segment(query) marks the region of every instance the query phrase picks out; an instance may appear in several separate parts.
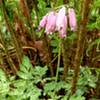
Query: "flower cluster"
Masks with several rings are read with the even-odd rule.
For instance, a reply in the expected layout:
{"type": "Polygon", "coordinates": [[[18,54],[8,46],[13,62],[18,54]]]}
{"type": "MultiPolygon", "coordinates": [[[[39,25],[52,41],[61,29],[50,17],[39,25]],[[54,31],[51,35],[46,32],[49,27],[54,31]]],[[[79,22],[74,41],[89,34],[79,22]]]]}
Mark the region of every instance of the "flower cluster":
{"type": "Polygon", "coordinates": [[[39,30],[42,30],[40,29],[45,28],[45,33],[47,34],[51,34],[56,31],[60,32],[59,33],[59,36],[62,38],[66,37],[67,31],[68,22],[69,20],[69,24],[71,31],[75,31],[77,26],[76,19],[76,17],[75,12],[73,8],[69,8],[68,11],[68,17],[66,14],[66,8],[64,6],[57,12],[59,13],[57,13],[53,11],[49,12],[48,14],[43,17],[39,24],[39,30]]]}

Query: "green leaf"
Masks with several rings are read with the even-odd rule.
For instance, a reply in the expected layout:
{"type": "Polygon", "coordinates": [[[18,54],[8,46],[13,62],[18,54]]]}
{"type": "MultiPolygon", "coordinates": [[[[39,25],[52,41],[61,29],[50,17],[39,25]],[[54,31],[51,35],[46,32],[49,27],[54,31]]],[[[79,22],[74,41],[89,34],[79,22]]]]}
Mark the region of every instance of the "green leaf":
{"type": "Polygon", "coordinates": [[[0,81],[4,81],[2,82],[6,81],[6,76],[3,70],[1,68],[0,70],[0,81]]]}
{"type": "Polygon", "coordinates": [[[72,35],[67,36],[67,39],[70,41],[72,41],[76,39],[77,35],[74,33],[70,34],[72,35]]]}
{"type": "Polygon", "coordinates": [[[58,83],[54,82],[49,82],[51,83],[47,83],[44,87],[44,91],[47,93],[51,91],[54,91],[56,87],[56,84],[58,83]]]}
{"type": "Polygon", "coordinates": [[[31,65],[29,58],[26,56],[24,56],[22,61],[22,65],[26,67],[28,71],[32,66],[32,63],[31,65]]]}
{"type": "Polygon", "coordinates": [[[12,97],[12,96],[16,96],[15,97],[17,96],[20,97],[21,96],[22,97],[26,88],[24,87],[20,87],[18,88],[14,88],[13,90],[9,91],[8,95],[12,97]]]}
{"type": "Polygon", "coordinates": [[[14,83],[14,87],[22,87],[26,85],[27,85],[26,82],[26,80],[21,79],[14,81],[13,85],[14,83]]]}
{"type": "Polygon", "coordinates": [[[89,86],[93,88],[96,88],[96,83],[92,82],[89,82],[89,86]]]}
{"type": "Polygon", "coordinates": [[[56,40],[52,40],[50,43],[51,46],[56,47],[58,46],[59,42],[56,40]]]}
{"type": "Polygon", "coordinates": [[[33,79],[33,77],[31,73],[25,73],[20,71],[16,74],[21,78],[24,79],[29,79],[27,80],[32,79],[33,79]]]}
{"type": "Polygon", "coordinates": [[[9,83],[7,82],[1,82],[0,80],[0,94],[7,94],[10,88],[9,87],[9,83]]]}
{"type": "Polygon", "coordinates": [[[72,95],[69,100],[85,100],[85,97],[81,96],[72,95]]]}
{"type": "MultiPolygon", "coordinates": [[[[22,100],[20,97],[16,96],[10,96],[5,100],[22,100]]],[[[1,99],[0,98],[0,100],[1,100],[1,99]]]]}
{"type": "Polygon", "coordinates": [[[66,89],[67,90],[71,88],[71,85],[62,81],[61,81],[57,83],[56,86],[55,91],[59,91],[61,89],[66,89]]]}
{"type": "Polygon", "coordinates": [[[41,90],[35,87],[34,88],[31,92],[32,92],[30,96],[30,100],[39,100],[39,96],[41,95],[41,90]]]}
{"type": "Polygon", "coordinates": [[[60,90],[60,89],[64,89],[69,90],[71,87],[71,85],[66,83],[62,81],[58,82],[53,81],[48,83],[47,83],[44,88],[45,92],[47,93],[51,91],[55,91],[56,92],[60,90]]]}
{"type": "Polygon", "coordinates": [[[20,64],[20,71],[25,72],[23,73],[28,73],[28,69],[22,64],[20,64]]]}
{"type": "Polygon", "coordinates": [[[48,71],[47,66],[43,67],[37,66],[36,65],[33,71],[33,75],[42,77],[44,74],[45,76],[47,69],[48,71]]]}

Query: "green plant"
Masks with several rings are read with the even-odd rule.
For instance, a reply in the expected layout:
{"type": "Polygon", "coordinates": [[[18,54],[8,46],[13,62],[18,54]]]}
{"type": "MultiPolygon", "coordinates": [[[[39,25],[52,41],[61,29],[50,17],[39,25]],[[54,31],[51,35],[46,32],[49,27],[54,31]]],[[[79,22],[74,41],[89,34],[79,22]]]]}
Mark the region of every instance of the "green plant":
{"type": "MultiPolygon", "coordinates": [[[[1,93],[0,98],[3,98],[6,96],[10,89],[9,86],[9,82],[7,78],[6,77],[5,72],[4,74],[3,70],[0,69],[0,95],[1,93]]],[[[3,99],[1,99],[1,100],[2,100],[3,99]]]]}
{"type": "Polygon", "coordinates": [[[87,93],[88,93],[89,90],[96,87],[96,83],[98,78],[98,75],[99,71],[95,69],[93,69],[86,67],[81,67],[80,75],[79,76],[77,86],[77,90],[76,94],[72,95],[71,92],[71,79],[73,74],[73,70],[71,69],[69,70],[67,80],[66,82],[61,80],[57,81],[55,81],[55,77],[47,77],[46,74],[47,70],[48,70],[46,66],[42,68],[43,67],[37,66],[33,67],[30,62],[29,58],[26,56],[24,56],[23,59],[22,64],[20,66],[20,70],[18,72],[18,76],[17,80],[15,76],[9,76],[7,77],[4,72],[0,69],[0,100],[41,100],[40,97],[45,98],[46,95],[48,99],[59,100],[57,99],[64,100],[65,100],[69,98],[69,100],[85,100],[84,94],[87,93]],[[38,87],[37,85],[38,83],[42,83],[42,85],[43,89],[38,87]],[[95,75],[93,75],[92,71],[96,71],[95,75]],[[42,94],[43,92],[43,96],[42,94]]]}
{"type": "Polygon", "coordinates": [[[3,100],[3,98],[7,100],[28,100],[26,99],[33,100],[38,100],[42,90],[37,87],[37,83],[42,81],[42,79],[45,74],[47,70],[47,67],[41,68],[43,67],[36,66],[34,69],[30,62],[28,58],[29,57],[24,56],[23,61],[20,67],[20,71],[18,73],[19,78],[17,81],[14,76],[13,78],[12,76],[12,80],[11,77],[9,80],[9,77],[7,78],[4,72],[0,69],[0,95],[1,93],[0,98],[1,98],[0,100],[3,100]]]}
{"type": "MultiPolygon", "coordinates": [[[[100,13],[99,15],[100,10],[99,6],[100,4],[100,0],[42,0],[0,0],[0,100],[86,100],[84,99],[97,100],[93,97],[99,97],[100,86],[99,88],[100,68],[95,68],[98,63],[100,56],[99,54],[100,50],[99,27],[100,29],[100,13]],[[54,11],[56,16],[58,14],[59,10],[64,5],[66,9],[65,17],[66,15],[69,20],[68,16],[68,8],[72,8],[75,9],[76,16],[77,20],[77,32],[72,32],[69,27],[69,21],[70,20],[66,21],[67,27],[67,31],[64,32],[67,33],[66,38],[60,39],[57,32],[55,27],[55,33],[51,35],[47,35],[44,28],[38,33],[37,29],[39,22],[43,16],[47,14],[48,18],[49,13],[54,11]],[[88,43],[85,48],[85,42],[88,43]],[[95,95],[96,91],[97,91],[98,96],[95,95]],[[75,50],[77,53],[75,58],[75,50]],[[82,60],[85,58],[86,61],[82,60]],[[78,42],[76,41],[78,37],[78,42]],[[85,37],[86,39],[88,41],[85,41],[85,37]],[[85,66],[81,66],[84,64],[85,66]],[[11,72],[11,74],[8,73],[11,72]],[[51,72],[51,77],[50,75],[51,72]]],[[[61,31],[63,26],[61,25],[61,31]]],[[[50,21],[52,22],[52,17],[50,21]]]]}
{"type": "Polygon", "coordinates": [[[96,83],[98,79],[98,72],[95,72],[97,73],[93,75],[91,68],[85,67],[86,68],[81,68],[80,75],[78,79],[77,88],[78,88],[77,93],[79,95],[83,95],[84,93],[88,93],[91,88],[96,88],[96,83]]]}

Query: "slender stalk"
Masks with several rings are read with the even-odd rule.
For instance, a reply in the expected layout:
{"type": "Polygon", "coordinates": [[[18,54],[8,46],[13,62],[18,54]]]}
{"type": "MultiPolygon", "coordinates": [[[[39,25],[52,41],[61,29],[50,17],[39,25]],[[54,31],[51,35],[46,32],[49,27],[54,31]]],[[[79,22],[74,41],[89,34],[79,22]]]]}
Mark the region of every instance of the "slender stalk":
{"type": "Polygon", "coordinates": [[[62,46],[61,45],[61,40],[59,44],[58,56],[58,60],[56,73],[56,83],[58,81],[58,77],[60,65],[61,54],[61,50],[62,46]]]}
{"type": "Polygon", "coordinates": [[[86,33],[86,26],[89,19],[88,14],[89,16],[90,4],[92,0],[84,0],[82,7],[82,13],[81,17],[82,15],[81,20],[78,32],[78,37],[77,46],[75,58],[74,64],[75,72],[73,77],[72,88],[72,93],[75,93],[76,92],[76,88],[78,77],[78,75],[80,71],[80,64],[82,63],[80,63],[82,55],[84,50],[84,46],[86,33]]]}

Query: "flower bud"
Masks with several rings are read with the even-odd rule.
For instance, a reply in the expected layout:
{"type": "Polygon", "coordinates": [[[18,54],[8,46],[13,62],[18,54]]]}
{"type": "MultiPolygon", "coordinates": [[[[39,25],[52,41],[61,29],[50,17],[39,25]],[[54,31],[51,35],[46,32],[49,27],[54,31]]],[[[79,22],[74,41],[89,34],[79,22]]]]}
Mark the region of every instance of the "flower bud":
{"type": "Polygon", "coordinates": [[[49,13],[48,16],[47,21],[46,28],[45,32],[48,34],[53,34],[51,33],[55,31],[56,23],[56,18],[55,11],[54,13],[53,11],[49,13]]]}
{"type": "Polygon", "coordinates": [[[42,27],[43,29],[46,25],[47,21],[47,15],[45,15],[42,19],[39,24],[39,29],[40,31],[42,27]]]}
{"type": "Polygon", "coordinates": [[[59,36],[62,38],[66,37],[67,31],[67,16],[65,16],[63,20],[63,24],[61,25],[63,25],[59,31],[58,29],[59,33],[59,36]]]}
{"type": "Polygon", "coordinates": [[[59,11],[57,15],[56,25],[56,29],[59,30],[60,30],[63,25],[64,18],[66,13],[65,11],[65,7],[62,7],[59,11]]]}
{"type": "Polygon", "coordinates": [[[59,11],[57,15],[56,28],[59,33],[59,36],[62,38],[66,37],[66,33],[67,25],[67,19],[65,7],[62,7],[59,11]]]}
{"type": "Polygon", "coordinates": [[[69,8],[68,11],[69,23],[69,25],[71,29],[71,31],[76,31],[77,25],[75,12],[73,8],[69,8]]]}

